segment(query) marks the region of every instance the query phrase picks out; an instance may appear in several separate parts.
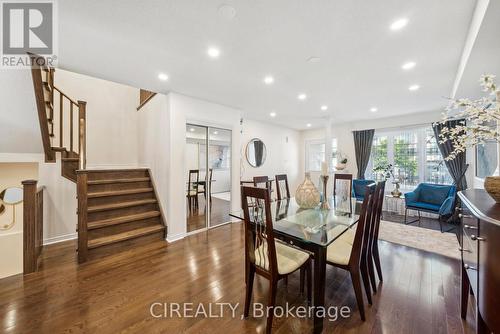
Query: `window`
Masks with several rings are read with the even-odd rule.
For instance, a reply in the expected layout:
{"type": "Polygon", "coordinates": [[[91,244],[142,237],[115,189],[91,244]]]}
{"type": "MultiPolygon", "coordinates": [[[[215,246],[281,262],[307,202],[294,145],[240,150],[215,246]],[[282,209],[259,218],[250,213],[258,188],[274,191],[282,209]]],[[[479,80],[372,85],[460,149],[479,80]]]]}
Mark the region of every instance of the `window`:
{"type": "Polygon", "coordinates": [[[392,164],[395,178],[400,180],[402,188],[411,189],[415,187],[422,182],[445,184],[450,184],[454,182],[448,172],[438,148],[433,131],[431,127],[422,127],[418,128],[403,129],[392,131],[380,131],[375,134],[373,142],[371,156],[366,173],[366,177],[370,179],[380,180],[384,178],[383,173],[372,170],[377,167],[382,167],[392,164]]]}
{"type": "MultiPolygon", "coordinates": [[[[306,171],[321,171],[321,165],[323,161],[325,161],[326,150],[324,140],[311,140],[306,143],[306,171]]],[[[331,167],[335,166],[337,163],[337,157],[338,153],[337,146],[337,139],[333,137],[332,142],[332,154],[331,167]]]]}

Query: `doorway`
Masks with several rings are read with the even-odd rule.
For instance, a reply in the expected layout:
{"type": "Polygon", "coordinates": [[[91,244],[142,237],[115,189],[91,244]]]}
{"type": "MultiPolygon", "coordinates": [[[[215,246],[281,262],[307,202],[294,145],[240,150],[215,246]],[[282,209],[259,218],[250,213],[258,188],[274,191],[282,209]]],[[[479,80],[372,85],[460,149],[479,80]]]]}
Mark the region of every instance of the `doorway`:
{"type": "Polygon", "coordinates": [[[194,124],[186,124],[185,172],[187,179],[186,184],[187,232],[191,233],[217,226],[230,222],[231,182],[231,130],[194,124]]]}

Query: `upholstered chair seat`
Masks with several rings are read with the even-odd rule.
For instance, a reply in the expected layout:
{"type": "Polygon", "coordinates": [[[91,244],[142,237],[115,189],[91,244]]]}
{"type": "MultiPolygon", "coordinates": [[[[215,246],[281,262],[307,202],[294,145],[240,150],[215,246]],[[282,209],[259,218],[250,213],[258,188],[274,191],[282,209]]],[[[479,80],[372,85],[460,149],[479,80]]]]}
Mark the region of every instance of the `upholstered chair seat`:
{"type": "Polygon", "coordinates": [[[352,248],[352,244],[351,244],[344,240],[339,238],[327,247],[327,261],[331,263],[342,265],[348,265],[350,259],[352,248]]]}
{"type": "MultiPolygon", "coordinates": [[[[278,273],[281,275],[285,275],[291,273],[295,271],[305,264],[305,263],[309,258],[309,254],[305,252],[280,242],[275,242],[276,253],[277,257],[278,273]]],[[[269,261],[268,256],[267,243],[264,244],[255,249],[255,265],[256,265],[267,270],[269,269],[269,261]]]]}

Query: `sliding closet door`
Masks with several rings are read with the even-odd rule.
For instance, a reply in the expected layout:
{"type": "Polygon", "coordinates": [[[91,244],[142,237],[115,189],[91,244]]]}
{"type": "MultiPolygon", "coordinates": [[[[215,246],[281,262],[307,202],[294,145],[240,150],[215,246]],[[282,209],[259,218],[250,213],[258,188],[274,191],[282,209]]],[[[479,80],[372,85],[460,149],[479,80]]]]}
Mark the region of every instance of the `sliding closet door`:
{"type": "Polygon", "coordinates": [[[209,210],[209,226],[212,227],[226,223],[230,221],[229,212],[230,212],[231,190],[231,130],[216,128],[209,128],[209,148],[208,152],[209,160],[209,172],[208,176],[209,192],[209,197],[211,202],[209,210]]]}
{"type": "Polygon", "coordinates": [[[194,232],[198,230],[207,228],[208,224],[208,207],[207,199],[208,187],[206,182],[208,166],[207,146],[208,140],[208,128],[203,126],[188,124],[186,126],[186,140],[185,161],[186,189],[185,193],[186,201],[187,233],[194,232]]]}

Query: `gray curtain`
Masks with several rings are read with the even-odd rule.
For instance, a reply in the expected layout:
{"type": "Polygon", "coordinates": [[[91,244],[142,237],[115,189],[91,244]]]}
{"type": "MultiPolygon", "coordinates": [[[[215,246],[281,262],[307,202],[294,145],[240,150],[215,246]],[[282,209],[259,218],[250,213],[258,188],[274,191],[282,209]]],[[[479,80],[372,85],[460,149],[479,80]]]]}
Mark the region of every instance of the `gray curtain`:
{"type": "MultiPolygon", "coordinates": [[[[463,153],[458,154],[456,158],[448,161],[444,160],[446,166],[449,172],[453,179],[458,191],[462,190],[467,189],[467,182],[465,176],[465,172],[467,168],[466,160],[466,156],[465,152],[461,152],[463,153]]],[[[463,119],[454,120],[448,121],[444,124],[438,123],[433,125],[433,129],[436,141],[443,159],[449,155],[453,151],[454,147],[453,143],[451,141],[447,141],[444,143],[439,143],[440,139],[439,135],[444,127],[453,128],[459,124],[459,123],[464,121],[463,119]]]]}
{"type": "Polygon", "coordinates": [[[355,152],[357,167],[358,171],[357,176],[358,179],[365,179],[365,173],[370,157],[373,139],[375,130],[373,129],[368,129],[370,130],[354,131],[353,132],[355,148],[355,152]]]}

